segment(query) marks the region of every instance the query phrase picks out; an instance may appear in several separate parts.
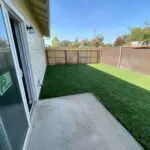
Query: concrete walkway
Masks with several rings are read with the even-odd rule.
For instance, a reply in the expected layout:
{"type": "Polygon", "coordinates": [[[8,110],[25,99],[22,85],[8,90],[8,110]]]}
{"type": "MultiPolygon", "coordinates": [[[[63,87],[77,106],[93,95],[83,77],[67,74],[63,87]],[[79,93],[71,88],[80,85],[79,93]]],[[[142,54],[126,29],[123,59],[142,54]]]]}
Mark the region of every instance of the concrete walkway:
{"type": "Polygon", "coordinates": [[[96,99],[92,94],[88,93],[87,94],[83,94],[71,96],[50,99],[48,100],[40,101],[36,110],[36,114],[34,120],[33,126],[28,146],[28,150],[143,150],[142,148],[128,132],[118,122],[96,99]]]}

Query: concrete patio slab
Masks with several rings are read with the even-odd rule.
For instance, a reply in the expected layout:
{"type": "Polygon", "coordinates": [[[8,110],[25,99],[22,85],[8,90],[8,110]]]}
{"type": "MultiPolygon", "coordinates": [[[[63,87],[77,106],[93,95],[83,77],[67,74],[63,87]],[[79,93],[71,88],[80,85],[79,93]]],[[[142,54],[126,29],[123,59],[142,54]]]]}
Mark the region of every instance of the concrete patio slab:
{"type": "Polygon", "coordinates": [[[144,150],[129,133],[97,100],[91,93],[85,93],[87,94],[82,94],[64,97],[54,98],[46,100],[40,101],[37,107],[32,129],[31,134],[28,145],[28,150],[144,150]]]}

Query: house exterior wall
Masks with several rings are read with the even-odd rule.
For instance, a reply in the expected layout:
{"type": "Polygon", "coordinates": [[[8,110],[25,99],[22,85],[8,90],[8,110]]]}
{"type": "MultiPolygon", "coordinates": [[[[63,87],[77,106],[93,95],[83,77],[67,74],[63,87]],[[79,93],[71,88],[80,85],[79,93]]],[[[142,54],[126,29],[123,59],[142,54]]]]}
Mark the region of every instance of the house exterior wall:
{"type": "Polygon", "coordinates": [[[36,91],[36,99],[38,100],[40,92],[41,86],[39,86],[39,82],[41,84],[43,81],[44,75],[46,68],[46,62],[44,48],[44,44],[42,35],[39,29],[39,27],[37,23],[35,18],[33,16],[28,6],[28,5],[25,0],[9,0],[11,3],[12,6],[13,4],[15,8],[18,9],[24,19],[24,23],[29,26],[32,25],[34,28],[34,33],[30,34],[32,33],[27,32],[27,38],[29,50],[31,63],[32,67],[33,74],[35,87],[36,91]]]}
{"type": "Polygon", "coordinates": [[[32,68],[33,72],[34,80],[36,90],[37,98],[39,97],[41,86],[38,84],[42,84],[44,76],[44,75],[46,68],[46,62],[44,48],[44,42],[40,34],[36,31],[35,30],[35,34],[27,34],[27,37],[29,45],[29,51],[31,59],[32,68]]]}

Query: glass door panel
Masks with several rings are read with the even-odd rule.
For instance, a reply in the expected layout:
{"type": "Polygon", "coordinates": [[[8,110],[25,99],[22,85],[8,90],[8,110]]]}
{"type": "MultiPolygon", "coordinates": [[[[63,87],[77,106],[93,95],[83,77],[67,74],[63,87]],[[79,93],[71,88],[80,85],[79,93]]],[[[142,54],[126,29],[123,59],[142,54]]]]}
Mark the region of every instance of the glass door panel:
{"type": "Polygon", "coordinates": [[[21,150],[24,142],[28,127],[27,116],[26,118],[25,110],[23,104],[20,90],[17,77],[14,63],[10,46],[10,43],[9,43],[3,15],[1,7],[0,8],[0,137],[0,149],[5,150],[21,150]]]}

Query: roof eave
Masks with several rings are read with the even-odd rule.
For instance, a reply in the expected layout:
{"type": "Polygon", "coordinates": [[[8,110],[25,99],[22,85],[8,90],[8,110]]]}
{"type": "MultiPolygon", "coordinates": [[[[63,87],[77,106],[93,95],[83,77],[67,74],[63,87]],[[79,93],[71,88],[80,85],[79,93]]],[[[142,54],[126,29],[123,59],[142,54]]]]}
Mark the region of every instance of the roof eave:
{"type": "Polygon", "coordinates": [[[31,7],[30,7],[33,13],[34,17],[36,20],[39,26],[39,28],[43,36],[49,37],[50,35],[50,14],[49,10],[50,12],[49,5],[49,0],[29,0],[31,7]]]}

